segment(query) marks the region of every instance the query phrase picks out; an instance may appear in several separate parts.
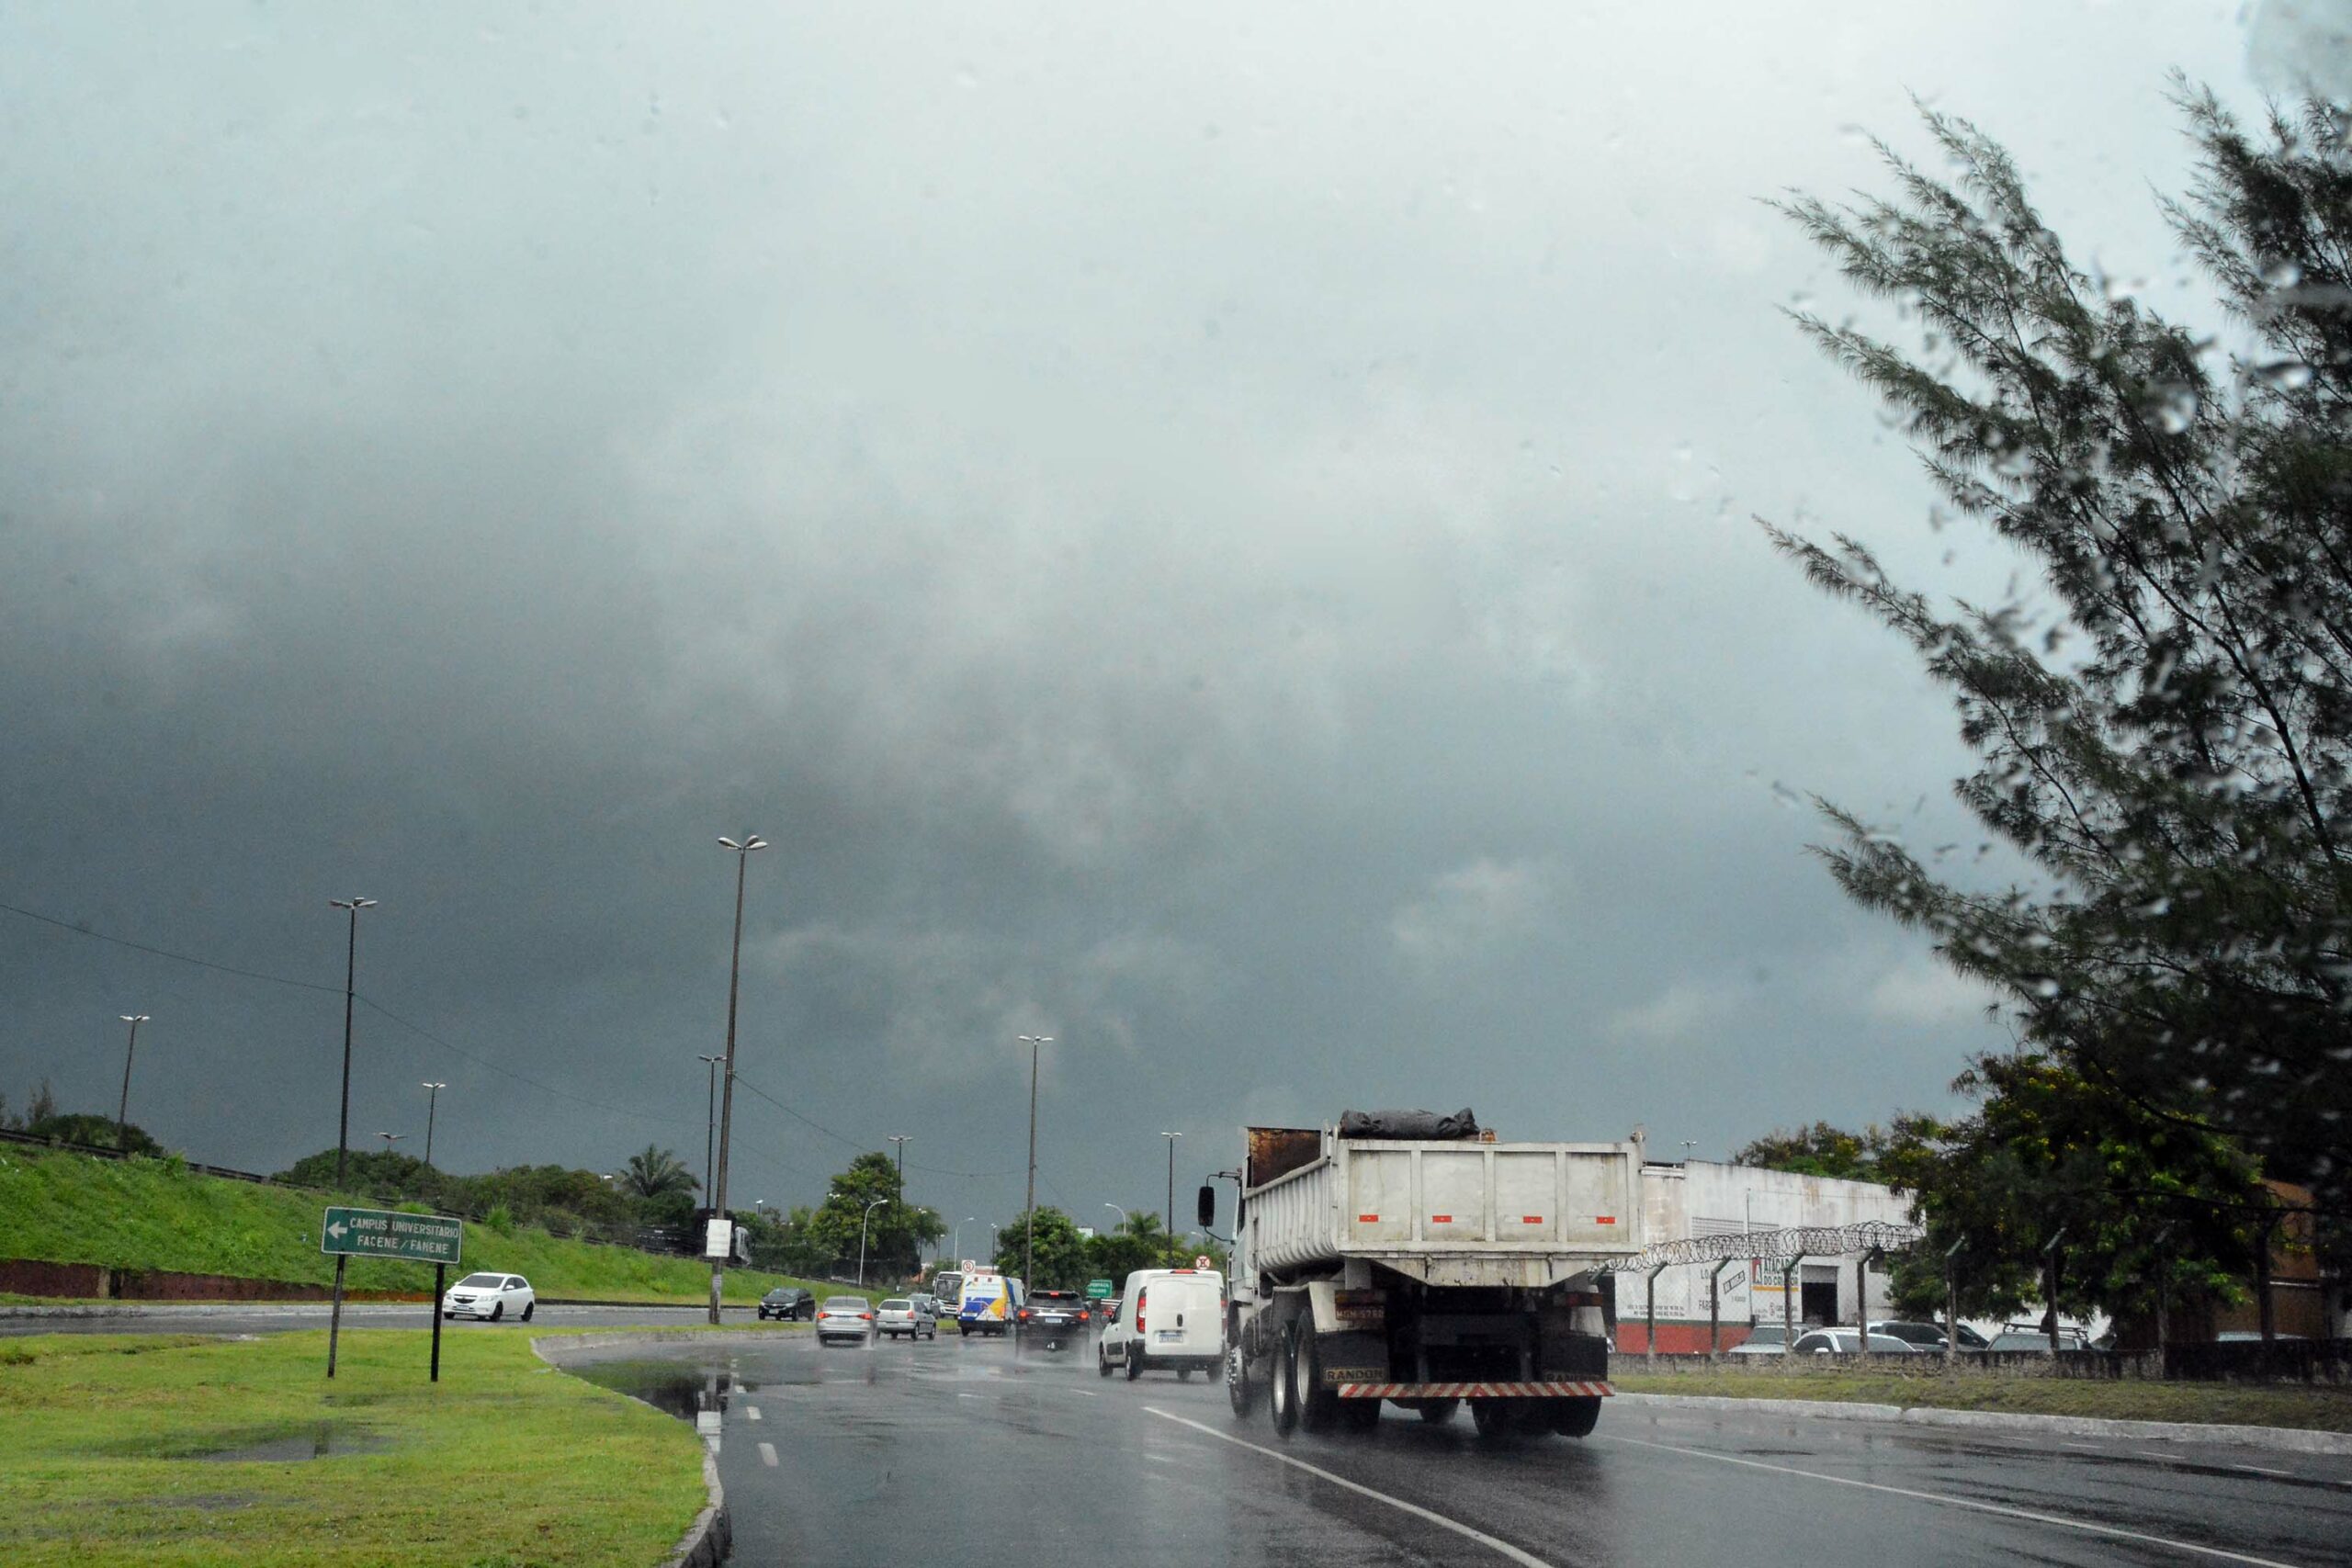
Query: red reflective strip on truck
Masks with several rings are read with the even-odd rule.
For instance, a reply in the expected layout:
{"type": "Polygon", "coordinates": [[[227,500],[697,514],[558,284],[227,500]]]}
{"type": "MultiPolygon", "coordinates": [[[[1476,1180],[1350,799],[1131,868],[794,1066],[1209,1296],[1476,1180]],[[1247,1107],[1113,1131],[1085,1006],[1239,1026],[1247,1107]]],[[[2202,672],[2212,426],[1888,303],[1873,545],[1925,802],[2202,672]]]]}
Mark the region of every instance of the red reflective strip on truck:
{"type": "Polygon", "coordinates": [[[1432,1223],[1449,1224],[1453,1223],[1453,1217],[1450,1214],[1434,1214],[1432,1218],[1432,1223]]]}
{"type": "Polygon", "coordinates": [[[1614,1215],[1599,1215],[1594,1217],[1594,1223],[1598,1224],[1614,1225],[1617,1222],[1614,1215]]]}
{"type": "Polygon", "coordinates": [[[1376,1213],[1360,1213],[1358,1217],[1358,1224],[1372,1224],[1379,1222],[1380,1216],[1376,1213]]]}
{"type": "Polygon", "coordinates": [[[1522,1223],[1528,1224],[1540,1224],[1544,1223],[1543,1215],[1522,1215],[1522,1223]]]}
{"type": "Polygon", "coordinates": [[[1340,1398],[1411,1399],[1456,1398],[1611,1397],[1614,1390],[1607,1382],[1562,1381],[1558,1382],[1389,1383],[1354,1382],[1338,1384],[1336,1392],[1340,1398]]]}

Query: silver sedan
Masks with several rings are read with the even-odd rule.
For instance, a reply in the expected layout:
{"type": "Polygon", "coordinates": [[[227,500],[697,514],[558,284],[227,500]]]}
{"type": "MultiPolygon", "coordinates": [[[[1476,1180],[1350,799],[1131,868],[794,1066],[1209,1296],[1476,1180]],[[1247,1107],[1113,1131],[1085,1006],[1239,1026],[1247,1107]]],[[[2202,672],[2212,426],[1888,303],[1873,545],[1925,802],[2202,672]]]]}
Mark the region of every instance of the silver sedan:
{"type": "Polygon", "coordinates": [[[919,1302],[911,1299],[884,1299],[877,1310],[876,1320],[879,1332],[884,1337],[936,1338],[936,1316],[919,1302]]]}

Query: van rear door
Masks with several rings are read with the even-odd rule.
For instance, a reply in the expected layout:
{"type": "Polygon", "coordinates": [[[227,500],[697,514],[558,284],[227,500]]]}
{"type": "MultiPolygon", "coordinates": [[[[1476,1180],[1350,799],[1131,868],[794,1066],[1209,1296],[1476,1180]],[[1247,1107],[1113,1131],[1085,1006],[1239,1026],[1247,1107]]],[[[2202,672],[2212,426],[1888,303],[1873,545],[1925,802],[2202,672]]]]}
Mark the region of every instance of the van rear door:
{"type": "Polygon", "coordinates": [[[1140,1320],[1147,1356],[1192,1356],[1216,1358],[1223,1354],[1222,1290],[1216,1275],[1159,1274],[1148,1282],[1140,1320]]]}

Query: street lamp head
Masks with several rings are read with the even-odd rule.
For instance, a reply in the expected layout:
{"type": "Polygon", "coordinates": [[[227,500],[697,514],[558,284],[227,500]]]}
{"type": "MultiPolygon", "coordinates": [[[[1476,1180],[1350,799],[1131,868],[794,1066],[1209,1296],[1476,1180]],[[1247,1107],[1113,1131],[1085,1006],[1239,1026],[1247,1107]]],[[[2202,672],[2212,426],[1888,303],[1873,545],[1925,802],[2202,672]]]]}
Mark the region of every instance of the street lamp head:
{"type": "Polygon", "coordinates": [[[428,1081],[421,1082],[421,1087],[424,1087],[431,1090],[436,1090],[441,1088],[448,1087],[445,1081],[428,1081]]]}
{"type": "Polygon", "coordinates": [[[1047,1036],[1023,1034],[1016,1037],[1020,1043],[1026,1043],[1035,1045],[1054,1043],[1055,1037],[1047,1036]]]}
{"type": "Polygon", "coordinates": [[[150,1015],[118,1015],[120,1021],[133,1023],[150,1021],[150,1015]]]}
{"type": "Polygon", "coordinates": [[[767,841],[754,834],[747,834],[741,840],[722,837],[718,840],[722,846],[739,853],[747,853],[769,847],[767,841]]]}
{"type": "Polygon", "coordinates": [[[379,901],[369,898],[361,898],[356,897],[349,899],[331,899],[330,903],[332,907],[356,911],[359,909],[375,907],[379,901]]]}

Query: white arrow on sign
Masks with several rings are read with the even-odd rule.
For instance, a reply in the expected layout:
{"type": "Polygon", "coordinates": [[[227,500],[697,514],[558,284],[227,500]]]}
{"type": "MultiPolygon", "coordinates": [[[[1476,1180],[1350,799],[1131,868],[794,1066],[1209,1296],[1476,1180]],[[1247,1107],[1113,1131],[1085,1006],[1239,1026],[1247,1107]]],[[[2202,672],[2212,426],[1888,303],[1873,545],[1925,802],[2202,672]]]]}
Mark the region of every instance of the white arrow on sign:
{"type": "Polygon", "coordinates": [[[345,1234],[347,1227],[340,1221],[327,1227],[327,1233],[330,1236],[339,1239],[345,1234]]]}

